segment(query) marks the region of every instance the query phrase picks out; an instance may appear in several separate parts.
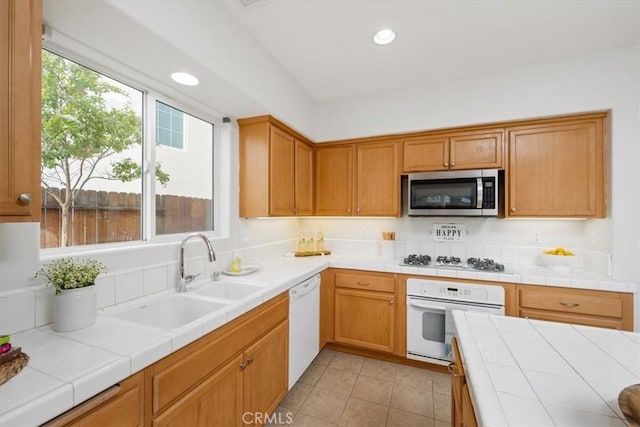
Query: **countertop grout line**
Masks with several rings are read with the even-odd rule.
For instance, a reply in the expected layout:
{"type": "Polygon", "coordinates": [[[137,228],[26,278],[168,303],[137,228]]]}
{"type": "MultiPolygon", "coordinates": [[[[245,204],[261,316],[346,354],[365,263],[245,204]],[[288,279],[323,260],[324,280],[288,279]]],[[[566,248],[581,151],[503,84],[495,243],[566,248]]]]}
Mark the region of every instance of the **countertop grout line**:
{"type": "MultiPolygon", "coordinates": [[[[520,364],[518,360],[512,352],[510,348],[504,340],[502,334],[491,317],[489,315],[489,319],[494,329],[497,333],[502,343],[505,347],[514,361],[528,385],[535,395],[547,414],[549,418],[555,426],[557,425],[556,421],[555,421],[535,387],[531,383],[527,375],[525,375],[525,370],[520,364]]],[[[533,327],[530,323],[528,318],[524,318],[530,326],[533,327]]],[[[502,403],[498,397],[498,401],[502,408],[502,403]]],[[[494,392],[498,393],[494,385],[494,392]]],[[[533,328],[538,333],[537,329],[533,328]]],[[[506,411],[505,413],[505,419],[506,417],[506,411]]],[[[504,407],[503,410],[504,413],[504,407]]]]}
{"type": "MultiPolygon", "coordinates": [[[[532,326],[545,341],[548,345],[582,380],[605,404],[612,412],[616,418],[620,419],[614,408],[612,408],[604,398],[595,389],[591,384],[588,379],[583,377],[579,371],[565,358],[563,354],[558,351],[555,347],[541,331],[527,318],[527,322],[532,326]]],[[[571,328],[579,333],[578,329],[575,329],[573,324],[569,324],[571,328]]],[[[541,402],[546,409],[547,405],[545,401],[541,399],[541,402]]],[[[556,403],[551,403],[560,406],[567,406],[556,403]]],[[[592,412],[601,415],[610,416],[596,412],[592,412]]],[[[577,409],[576,407],[571,409],[577,409]]],[[[590,412],[592,411],[584,411],[586,412],[590,412]]]]}

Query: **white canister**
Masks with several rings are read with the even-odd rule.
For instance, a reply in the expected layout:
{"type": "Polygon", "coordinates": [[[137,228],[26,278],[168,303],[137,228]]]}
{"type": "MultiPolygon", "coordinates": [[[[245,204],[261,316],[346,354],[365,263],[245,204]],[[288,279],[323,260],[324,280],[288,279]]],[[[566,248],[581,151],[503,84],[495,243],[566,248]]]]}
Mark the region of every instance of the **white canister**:
{"type": "Polygon", "coordinates": [[[53,330],[59,332],[66,332],[81,329],[90,326],[95,323],[97,307],[97,297],[95,285],[81,288],[63,290],[61,293],[54,295],[53,316],[53,330]]]}

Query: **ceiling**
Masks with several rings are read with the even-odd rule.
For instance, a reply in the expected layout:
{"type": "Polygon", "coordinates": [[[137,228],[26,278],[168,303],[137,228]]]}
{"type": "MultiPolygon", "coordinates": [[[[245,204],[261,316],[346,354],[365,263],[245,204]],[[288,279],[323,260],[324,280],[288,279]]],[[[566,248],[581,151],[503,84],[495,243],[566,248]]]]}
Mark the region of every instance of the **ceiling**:
{"type": "Polygon", "coordinates": [[[448,80],[458,80],[558,58],[636,44],[639,39],[639,1],[535,0],[298,0],[260,0],[246,7],[240,0],[224,0],[224,6],[238,21],[302,87],[317,102],[364,95],[389,90],[428,86],[448,80]],[[397,32],[396,40],[388,46],[377,46],[372,41],[373,32],[383,27],[391,28],[397,32]]]}

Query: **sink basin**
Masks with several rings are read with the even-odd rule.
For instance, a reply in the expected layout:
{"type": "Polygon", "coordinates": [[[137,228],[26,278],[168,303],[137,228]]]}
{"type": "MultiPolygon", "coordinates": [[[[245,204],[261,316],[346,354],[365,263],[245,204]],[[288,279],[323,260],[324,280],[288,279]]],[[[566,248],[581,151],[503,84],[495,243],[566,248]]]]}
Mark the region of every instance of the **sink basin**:
{"type": "Polygon", "coordinates": [[[155,327],[163,329],[172,329],[179,328],[199,318],[225,307],[227,303],[194,298],[188,295],[174,294],[156,300],[144,302],[130,308],[125,309],[111,315],[111,317],[155,327]]]}
{"type": "Polygon", "coordinates": [[[228,281],[223,281],[212,283],[193,290],[193,293],[207,297],[230,300],[238,300],[259,292],[265,289],[265,287],[260,285],[228,281]]]}

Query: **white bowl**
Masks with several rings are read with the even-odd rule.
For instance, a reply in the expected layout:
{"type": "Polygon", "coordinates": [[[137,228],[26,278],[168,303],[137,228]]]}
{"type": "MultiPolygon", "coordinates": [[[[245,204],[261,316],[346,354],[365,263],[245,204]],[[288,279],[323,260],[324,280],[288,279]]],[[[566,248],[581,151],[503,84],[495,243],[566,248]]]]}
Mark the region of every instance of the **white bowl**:
{"type": "Polygon", "coordinates": [[[544,254],[540,254],[538,258],[539,264],[543,266],[547,266],[551,269],[561,271],[565,271],[569,270],[570,266],[574,264],[577,258],[575,255],[569,256],[560,255],[544,254]]]}

